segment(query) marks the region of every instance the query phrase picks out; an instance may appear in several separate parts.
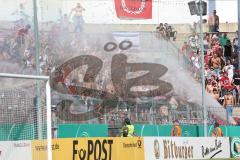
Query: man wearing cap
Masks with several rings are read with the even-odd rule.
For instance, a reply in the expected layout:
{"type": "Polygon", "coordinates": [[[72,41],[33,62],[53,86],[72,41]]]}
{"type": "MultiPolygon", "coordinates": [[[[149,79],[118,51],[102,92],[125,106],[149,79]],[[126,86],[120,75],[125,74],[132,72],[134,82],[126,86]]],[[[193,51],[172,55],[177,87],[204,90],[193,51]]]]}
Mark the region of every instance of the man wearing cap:
{"type": "Polygon", "coordinates": [[[173,121],[173,127],[171,131],[171,136],[176,137],[181,137],[182,131],[178,120],[174,120],[176,121],[173,121]]]}
{"type": "Polygon", "coordinates": [[[217,16],[216,11],[217,10],[213,10],[213,15],[209,16],[208,21],[209,28],[209,32],[218,32],[219,26],[219,16],[217,16]]]}

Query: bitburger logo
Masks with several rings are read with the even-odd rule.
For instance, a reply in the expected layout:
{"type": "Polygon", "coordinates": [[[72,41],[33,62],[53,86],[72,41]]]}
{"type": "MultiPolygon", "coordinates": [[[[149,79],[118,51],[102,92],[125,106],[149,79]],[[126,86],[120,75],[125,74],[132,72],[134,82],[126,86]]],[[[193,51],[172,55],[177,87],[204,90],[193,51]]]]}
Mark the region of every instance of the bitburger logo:
{"type": "Polygon", "coordinates": [[[156,138],[156,140],[154,140],[154,154],[156,159],[159,159],[160,157],[160,151],[159,142],[156,138]]]}

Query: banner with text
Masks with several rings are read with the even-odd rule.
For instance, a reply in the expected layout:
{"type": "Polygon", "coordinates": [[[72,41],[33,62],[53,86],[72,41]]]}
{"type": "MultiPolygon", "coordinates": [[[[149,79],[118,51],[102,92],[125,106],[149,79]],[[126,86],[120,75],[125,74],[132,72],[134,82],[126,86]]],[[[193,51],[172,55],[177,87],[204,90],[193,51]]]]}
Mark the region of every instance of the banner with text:
{"type": "MultiPolygon", "coordinates": [[[[53,160],[95,160],[99,159],[104,160],[121,160],[125,159],[138,160],[144,160],[144,147],[143,138],[71,138],[67,139],[54,139],[52,142],[52,148],[53,160]]],[[[45,150],[47,149],[46,144],[42,143],[36,140],[33,144],[33,160],[45,160],[47,155],[45,150]]]]}
{"type": "Polygon", "coordinates": [[[148,137],[144,138],[144,148],[148,148],[145,151],[145,160],[151,160],[172,159],[205,159],[224,158],[228,158],[230,157],[229,142],[229,138],[210,138],[212,137],[206,138],[201,137],[197,138],[179,138],[173,138],[168,137],[164,138],[152,137],[148,137]]]}
{"type": "Polygon", "coordinates": [[[0,160],[32,160],[31,143],[31,141],[1,141],[0,144],[0,160]]]}

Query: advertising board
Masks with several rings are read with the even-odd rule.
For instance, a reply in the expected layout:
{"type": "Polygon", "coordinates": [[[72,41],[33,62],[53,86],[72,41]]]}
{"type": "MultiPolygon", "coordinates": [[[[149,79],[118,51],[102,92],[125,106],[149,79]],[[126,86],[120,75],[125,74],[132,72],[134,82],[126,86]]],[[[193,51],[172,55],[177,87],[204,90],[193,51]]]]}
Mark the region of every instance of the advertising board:
{"type": "Polygon", "coordinates": [[[1,141],[0,144],[0,160],[32,160],[31,143],[31,141],[1,141]]]}
{"type": "Polygon", "coordinates": [[[145,160],[150,160],[171,159],[205,159],[224,158],[228,158],[230,157],[229,144],[229,138],[205,138],[201,137],[197,138],[189,137],[191,138],[176,137],[178,138],[168,137],[164,138],[164,137],[159,138],[157,137],[148,137],[144,138],[144,148],[149,148],[145,150],[145,160]]]}
{"type": "Polygon", "coordinates": [[[230,147],[232,148],[230,148],[232,157],[237,158],[239,158],[240,156],[240,137],[233,137],[231,140],[231,142],[230,147]]]}
{"type": "MultiPolygon", "coordinates": [[[[121,160],[125,159],[138,160],[144,160],[144,147],[143,138],[68,138],[64,139],[53,139],[52,144],[52,150],[53,160],[109,160],[121,160]]],[[[46,142],[40,141],[33,141],[32,147],[33,151],[33,160],[47,160],[47,147],[46,142]]]]}

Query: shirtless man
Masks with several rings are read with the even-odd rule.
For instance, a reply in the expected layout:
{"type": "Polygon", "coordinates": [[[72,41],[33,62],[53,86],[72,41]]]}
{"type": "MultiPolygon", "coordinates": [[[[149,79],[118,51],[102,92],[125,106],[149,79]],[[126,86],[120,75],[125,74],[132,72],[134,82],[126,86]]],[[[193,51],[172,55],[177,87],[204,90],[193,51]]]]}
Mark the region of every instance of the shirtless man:
{"type": "Polygon", "coordinates": [[[209,32],[218,32],[219,26],[219,17],[216,13],[216,10],[213,10],[213,15],[209,16],[208,21],[209,28],[209,32]]]}
{"type": "Polygon", "coordinates": [[[221,60],[217,55],[215,52],[211,60],[211,65],[214,69],[214,70],[216,73],[218,77],[219,77],[221,66],[221,60]]]}
{"type": "Polygon", "coordinates": [[[82,31],[82,25],[84,21],[83,20],[82,16],[82,12],[86,10],[80,5],[82,4],[78,3],[77,2],[77,6],[71,10],[70,17],[73,12],[74,12],[73,20],[75,24],[74,32],[81,31],[82,31]]]}
{"type": "Polygon", "coordinates": [[[223,105],[225,109],[226,108],[228,118],[229,117],[233,116],[232,115],[232,111],[234,104],[234,98],[231,92],[229,90],[224,97],[224,101],[223,105]]]}

